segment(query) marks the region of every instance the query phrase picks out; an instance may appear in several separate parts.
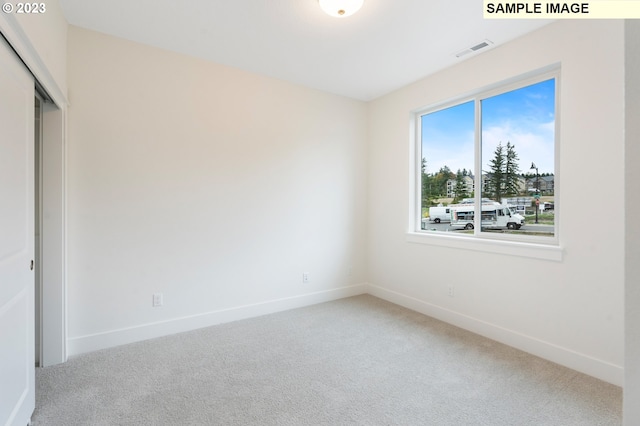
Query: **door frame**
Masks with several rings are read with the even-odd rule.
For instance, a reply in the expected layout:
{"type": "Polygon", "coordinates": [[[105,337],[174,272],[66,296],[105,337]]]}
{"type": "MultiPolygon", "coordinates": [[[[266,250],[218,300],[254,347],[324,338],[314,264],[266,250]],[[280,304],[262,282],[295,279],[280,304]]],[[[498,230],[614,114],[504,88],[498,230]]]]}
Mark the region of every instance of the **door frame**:
{"type": "Polygon", "coordinates": [[[42,104],[42,180],[44,184],[42,188],[42,261],[41,268],[42,274],[41,337],[40,367],[65,362],[67,358],[66,272],[66,122],[68,101],[66,95],[58,84],[35,47],[15,17],[10,14],[0,14],[0,35],[4,37],[35,78],[37,90],[44,93],[51,100],[42,104]]]}

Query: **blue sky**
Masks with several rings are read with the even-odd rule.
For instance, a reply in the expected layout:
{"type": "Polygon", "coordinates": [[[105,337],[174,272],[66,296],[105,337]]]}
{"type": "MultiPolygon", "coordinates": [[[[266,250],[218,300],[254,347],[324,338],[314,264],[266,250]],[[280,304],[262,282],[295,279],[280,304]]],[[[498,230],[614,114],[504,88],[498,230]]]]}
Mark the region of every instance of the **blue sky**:
{"type": "MultiPolygon", "coordinates": [[[[490,169],[488,163],[492,158],[498,143],[502,142],[503,146],[510,141],[519,157],[520,172],[530,172],[531,163],[535,162],[540,173],[554,173],[554,160],[555,80],[552,79],[482,100],[482,166],[485,171],[490,169]]],[[[427,161],[427,173],[434,173],[446,165],[454,172],[460,169],[474,170],[474,101],[469,102],[422,116],[422,155],[427,161]]]]}

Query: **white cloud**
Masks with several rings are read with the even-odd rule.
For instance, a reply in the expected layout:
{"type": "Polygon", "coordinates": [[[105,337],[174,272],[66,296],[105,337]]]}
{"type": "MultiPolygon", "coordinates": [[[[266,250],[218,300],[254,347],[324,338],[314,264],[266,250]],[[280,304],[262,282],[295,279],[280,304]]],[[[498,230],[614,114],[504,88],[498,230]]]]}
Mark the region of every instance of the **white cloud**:
{"type": "Polygon", "coordinates": [[[483,154],[483,168],[487,168],[488,161],[492,159],[496,148],[500,142],[505,146],[509,141],[515,148],[515,150],[518,155],[521,172],[526,173],[530,171],[531,163],[535,163],[540,173],[554,173],[554,122],[540,124],[536,126],[527,126],[520,123],[505,122],[498,126],[484,128],[482,132],[483,154]]]}
{"type": "Polygon", "coordinates": [[[444,137],[436,141],[430,141],[427,145],[423,154],[427,161],[427,173],[437,173],[442,167],[447,166],[454,173],[459,169],[463,169],[472,170],[474,166],[474,137],[473,132],[467,132],[462,135],[451,134],[450,137],[444,137]]]}

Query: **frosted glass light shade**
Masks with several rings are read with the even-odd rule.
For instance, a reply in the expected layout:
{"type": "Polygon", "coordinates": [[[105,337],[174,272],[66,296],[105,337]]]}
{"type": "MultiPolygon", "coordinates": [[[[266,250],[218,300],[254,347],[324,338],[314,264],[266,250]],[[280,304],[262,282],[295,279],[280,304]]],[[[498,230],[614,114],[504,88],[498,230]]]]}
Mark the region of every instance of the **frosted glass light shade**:
{"type": "Polygon", "coordinates": [[[362,6],[365,0],[318,0],[319,4],[323,11],[331,16],[338,17],[346,17],[351,15],[358,11],[362,6]]]}

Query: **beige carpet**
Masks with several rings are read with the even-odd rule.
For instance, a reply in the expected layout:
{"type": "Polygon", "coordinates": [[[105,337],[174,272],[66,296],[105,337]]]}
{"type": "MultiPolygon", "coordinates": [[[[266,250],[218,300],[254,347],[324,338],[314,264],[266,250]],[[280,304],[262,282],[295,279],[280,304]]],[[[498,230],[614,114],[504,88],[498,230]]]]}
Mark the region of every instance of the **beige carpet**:
{"type": "Polygon", "coordinates": [[[478,425],[621,425],[622,393],[619,388],[371,296],[365,295],[100,351],[76,357],[64,364],[37,370],[37,403],[33,419],[36,426],[55,425],[478,425]]]}

